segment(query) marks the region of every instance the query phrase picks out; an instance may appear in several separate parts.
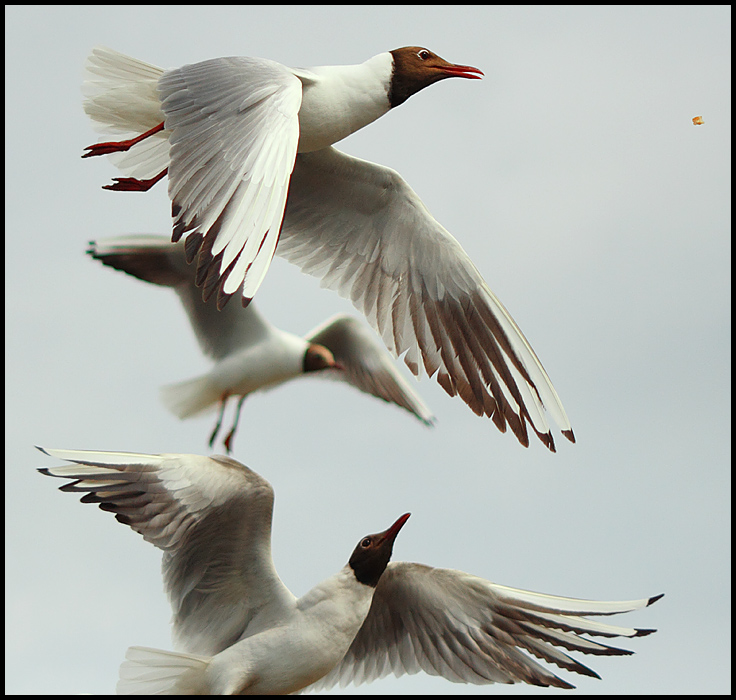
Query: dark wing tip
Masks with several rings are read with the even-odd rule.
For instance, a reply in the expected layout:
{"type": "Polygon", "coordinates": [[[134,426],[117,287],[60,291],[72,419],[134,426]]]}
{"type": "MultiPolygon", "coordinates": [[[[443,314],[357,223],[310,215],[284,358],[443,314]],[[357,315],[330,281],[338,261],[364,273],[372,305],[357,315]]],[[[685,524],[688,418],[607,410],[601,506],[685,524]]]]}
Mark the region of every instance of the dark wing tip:
{"type": "Polygon", "coordinates": [[[658,630],[652,628],[648,629],[641,629],[637,628],[636,631],[635,637],[640,637],[647,636],[656,632],[658,630]]]}
{"type": "Polygon", "coordinates": [[[218,311],[221,311],[227,304],[233,295],[234,294],[227,294],[222,291],[222,286],[220,285],[219,289],[216,287],[218,291],[216,299],[216,306],[218,311]]]}
{"type": "MultiPolygon", "coordinates": [[[[549,431],[545,433],[536,430],[533,425],[531,426],[539,439],[551,452],[556,453],[556,447],[553,436],[549,431]]],[[[514,431],[518,438],[520,443],[525,447],[529,447],[529,442],[528,437],[524,442],[521,438],[518,433],[514,431]]]]}
{"type": "Polygon", "coordinates": [[[414,376],[419,376],[419,367],[417,363],[413,361],[409,360],[405,358],[404,362],[408,368],[414,376]]]}
{"type": "MultiPolygon", "coordinates": [[[[185,257],[187,264],[191,264],[201,248],[204,239],[201,233],[191,233],[185,240],[184,248],[185,250],[185,257]]],[[[175,242],[172,235],[172,242],[175,242]]]]}
{"type": "Polygon", "coordinates": [[[570,430],[563,430],[562,433],[572,444],[576,443],[576,440],[573,432],[571,428],[570,430]]]}
{"type": "Polygon", "coordinates": [[[177,243],[188,229],[187,225],[183,222],[176,222],[172,229],[172,237],[171,239],[172,243],[177,243]]]}
{"type": "MultiPolygon", "coordinates": [[[[117,521],[124,525],[131,526],[133,525],[133,521],[126,515],[122,513],[115,513],[115,517],[117,521]]],[[[110,509],[109,508],[109,512],[116,512],[110,509]]]]}
{"type": "Polygon", "coordinates": [[[38,450],[47,455],[48,456],[52,456],[42,447],[37,445],[33,446],[38,450]]]}
{"type": "Polygon", "coordinates": [[[575,667],[570,670],[573,670],[580,675],[582,675],[600,680],[602,680],[600,675],[595,671],[587,666],[578,662],[577,662],[575,667]]]}
{"type": "Polygon", "coordinates": [[[80,498],[80,502],[87,504],[90,503],[95,503],[104,504],[104,498],[98,495],[94,492],[87,492],[80,498]]]}
{"type": "Polygon", "coordinates": [[[556,453],[556,447],[551,431],[543,434],[540,433],[539,436],[542,441],[548,448],[552,453],[556,453]]]}
{"type": "Polygon", "coordinates": [[[656,602],[663,597],[666,594],[662,593],[664,594],[659,594],[648,599],[647,607],[651,605],[656,602]]]}

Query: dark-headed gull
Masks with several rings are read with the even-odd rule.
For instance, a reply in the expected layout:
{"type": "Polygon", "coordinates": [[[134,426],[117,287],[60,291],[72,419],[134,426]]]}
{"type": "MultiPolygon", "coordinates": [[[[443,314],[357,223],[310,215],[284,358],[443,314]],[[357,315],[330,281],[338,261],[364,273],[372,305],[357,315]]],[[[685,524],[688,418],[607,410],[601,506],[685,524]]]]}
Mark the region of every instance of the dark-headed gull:
{"type": "Polygon", "coordinates": [[[139,234],[90,241],[89,255],[105,264],[151,283],[173,288],[180,298],[204,353],[216,361],[212,370],[203,376],[162,388],[162,397],[168,408],[180,418],[192,416],[220,402],[220,413],[209,443],[211,447],[221,426],[225,405],[230,396],[240,397],[233,425],[223,442],[229,453],[243,401],[252,392],[269,388],[306,374],[340,379],[365,392],[406,409],[427,425],[432,425],[433,417],[428,408],[399,373],[390,356],[374,338],[368,328],[349,315],[339,315],[329,319],[302,337],[277,329],[257,312],[254,305],[230,305],[219,311],[212,299],[205,302],[195,284],[193,268],[186,263],[182,242],[172,246],[167,237],[150,234],[139,234]]]}
{"type": "Polygon", "coordinates": [[[197,279],[206,299],[217,291],[219,307],[240,289],[245,303],[253,297],[276,251],[355,303],[381,335],[388,348],[418,376],[422,366],[451,396],[459,395],[477,415],[488,415],[503,433],[509,425],[521,444],[528,446],[527,422],[552,452],[556,447],[544,412],[548,410],[564,435],[574,443],[572,428],[551,381],[522,332],[457,241],[434,218],[401,176],[391,169],[343,154],[331,146],[389,111],[428,85],[449,77],[481,78],[481,70],[449,63],[423,47],[406,47],[377,55],[361,64],[294,70],[270,60],[254,58],[218,58],[167,71],[104,48],[96,48],[88,59],[85,110],[101,130],[132,136],[122,141],[90,145],[84,157],[109,154],[126,176],[107,189],[144,191],[168,173],[174,242],[185,236],[190,261],[198,253],[197,279]]]}
{"type": "Polygon", "coordinates": [[[73,464],[42,469],[41,473],[69,480],[60,490],[84,494],[82,502],[97,503],[163,551],[163,581],[173,609],[173,635],[176,652],[130,647],[120,671],[119,694],[280,694],[374,680],[392,674],[425,672],[459,682],[479,684],[524,682],[540,686],[573,687],[523,652],[580,675],[599,676],[560,649],[596,655],[626,655],[632,652],[595,641],[589,637],[639,637],[655,630],[614,626],[588,617],[622,613],[646,607],[662,596],[621,602],[599,602],[546,595],[505,587],[463,572],[404,562],[389,562],[395,537],[410,515],[404,514],[387,531],[362,538],[344,567],[297,600],[277,576],[271,556],[273,489],[265,479],[232,458],[221,456],[41,450],[73,464]]]}

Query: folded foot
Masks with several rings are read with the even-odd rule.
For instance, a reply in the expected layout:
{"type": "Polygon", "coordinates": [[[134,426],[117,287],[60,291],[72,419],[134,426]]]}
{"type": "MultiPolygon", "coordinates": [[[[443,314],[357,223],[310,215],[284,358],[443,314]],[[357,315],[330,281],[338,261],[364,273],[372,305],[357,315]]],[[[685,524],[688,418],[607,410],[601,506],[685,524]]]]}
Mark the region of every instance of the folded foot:
{"type": "Polygon", "coordinates": [[[134,138],[116,142],[105,142],[91,145],[84,150],[88,151],[82,155],[82,158],[104,155],[119,152],[125,152],[141,141],[164,129],[164,122],[161,123],[144,133],[134,138]]]}
{"type": "Polygon", "coordinates": [[[162,172],[150,179],[138,179],[130,177],[118,178],[113,178],[113,184],[103,186],[103,189],[114,191],[144,192],[147,191],[166,175],[168,169],[164,169],[162,172]]]}
{"type": "Polygon", "coordinates": [[[243,395],[240,399],[237,406],[235,419],[233,424],[223,443],[225,447],[228,455],[230,454],[232,449],[232,442],[234,438],[236,430],[238,426],[240,418],[240,414],[243,403],[247,395],[243,395]]]}

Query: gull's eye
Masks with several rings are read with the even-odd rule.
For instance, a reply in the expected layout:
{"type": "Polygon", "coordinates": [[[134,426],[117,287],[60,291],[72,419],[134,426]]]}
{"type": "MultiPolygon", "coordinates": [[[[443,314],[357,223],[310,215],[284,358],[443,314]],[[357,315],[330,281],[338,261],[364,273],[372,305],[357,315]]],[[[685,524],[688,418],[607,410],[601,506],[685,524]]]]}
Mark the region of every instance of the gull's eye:
{"type": "Polygon", "coordinates": [[[423,49],[418,52],[417,51],[417,55],[422,61],[429,59],[431,54],[428,50],[424,49],[423,49]]]}
{"type": "Polygon", "coordinates": [[[367,537],[363,539],[361,543],[361,547],[366,548],[370,546],[371,544],[371,539],[368,537],[367,537]]]}

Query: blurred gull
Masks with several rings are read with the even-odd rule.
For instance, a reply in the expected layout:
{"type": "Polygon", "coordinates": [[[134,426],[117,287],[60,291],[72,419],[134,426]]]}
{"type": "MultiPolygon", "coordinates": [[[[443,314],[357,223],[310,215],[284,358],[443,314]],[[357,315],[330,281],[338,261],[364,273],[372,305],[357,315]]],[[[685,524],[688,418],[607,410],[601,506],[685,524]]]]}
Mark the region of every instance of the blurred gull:
{"type": "Polygon", "coordinates": [[[194,269],[186,263],[182,242],[172,246],[167,237],[149,234],[141,234],[102,239],[90,243],[89,255],[105,264],[151,283],[172,288],[177,292],[188,315],[203,352],[216,362],[212,370],[203,376],[163,388],[162,397],[168,408],[180,418],[193,416],[220,402],[219,416],[209,444],[213,445],[220,428],[226,403],[230,396],[240,396],[233,425],[223,443],[230,453],[244,398],[255,391],[271,388],[307,373],[342,380],[365,392],[406,409],[427,425],[431,425],[433,418],[430,411],[399,373],[392,359],[358,320],[348,315],[336,315],[311,331],[303,338],[276,328],[258,313],[254,306],[229,305],[218,311],[213,299],[204,302],[194,282],[194,269]]]}

